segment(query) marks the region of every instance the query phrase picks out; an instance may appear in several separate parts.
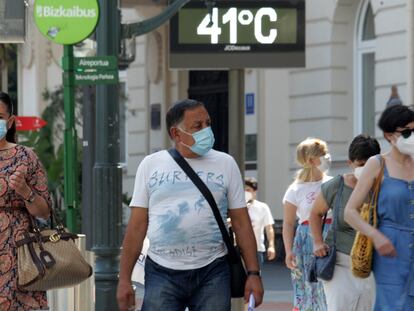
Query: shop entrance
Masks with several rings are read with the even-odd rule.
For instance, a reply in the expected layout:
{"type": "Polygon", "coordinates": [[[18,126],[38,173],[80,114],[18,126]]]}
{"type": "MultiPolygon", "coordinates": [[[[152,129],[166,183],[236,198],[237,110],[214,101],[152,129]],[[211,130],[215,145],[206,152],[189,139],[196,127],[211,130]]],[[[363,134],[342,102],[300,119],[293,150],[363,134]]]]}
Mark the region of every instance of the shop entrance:
{"type": "Polygon", "coordinates": [[[189,98],[197,100],[204,103],[209,113],[212,120],[212,127],[215,137],[215,142],[214,149],[228,153],[228,122],[229,116],[228,71],[189,71],[189,85],[188,94],[189,98]]]}

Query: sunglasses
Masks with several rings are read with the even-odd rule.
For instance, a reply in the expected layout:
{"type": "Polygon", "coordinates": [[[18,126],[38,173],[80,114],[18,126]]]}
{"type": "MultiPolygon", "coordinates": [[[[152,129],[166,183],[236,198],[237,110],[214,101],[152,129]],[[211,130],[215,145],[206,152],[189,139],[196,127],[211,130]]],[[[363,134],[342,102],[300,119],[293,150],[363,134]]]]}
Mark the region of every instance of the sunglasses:
{"type": "Polygon", "coordinates": [[[410,137],[412,132],[414,132],[414,129],[413,129],[408,128],[400,131],[395,131],[399,133],[404,137],[402,138],[405,138],[406,139],[410,137]]]}

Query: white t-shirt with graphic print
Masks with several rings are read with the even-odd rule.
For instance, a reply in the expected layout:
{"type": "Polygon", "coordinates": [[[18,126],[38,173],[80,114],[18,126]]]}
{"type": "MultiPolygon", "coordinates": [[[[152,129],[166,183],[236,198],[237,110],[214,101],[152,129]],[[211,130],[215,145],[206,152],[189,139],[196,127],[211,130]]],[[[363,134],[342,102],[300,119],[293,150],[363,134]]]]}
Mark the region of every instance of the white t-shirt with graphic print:
{"type": "Polygon", "coordinates": [[[297,207],[296,214],[299,219],[299,224],[309,220],[311,210],[314,202],[321,189],[321,184],[328,181],[333,177],[324,175],[323,179],[319,181],[313,182],[300,182],[296,181],[291,184],[288,188],[283,198],[283,205],[287,202],[291,203],[297,207]]]}
{"type": "MultiPolygon", "coordinates": [[[[166,150],[164,150],[145,157],[138,167],[132,200],[129,206],[148,208],[149,221],[147,234],[150,244],[148,255],[151,259],[160,265],[168,268],[178,270],[197,269],[205,266],[227,253],[219,228],[210,206],[203,196],[166,150]]],[[[186,159],[190,165],[212,192],[225,225],[228,209],[245,208],[244,187],[240,172],[234,159],[229,155],[212,149],[205,156],[192,159],[186,159]]]]}

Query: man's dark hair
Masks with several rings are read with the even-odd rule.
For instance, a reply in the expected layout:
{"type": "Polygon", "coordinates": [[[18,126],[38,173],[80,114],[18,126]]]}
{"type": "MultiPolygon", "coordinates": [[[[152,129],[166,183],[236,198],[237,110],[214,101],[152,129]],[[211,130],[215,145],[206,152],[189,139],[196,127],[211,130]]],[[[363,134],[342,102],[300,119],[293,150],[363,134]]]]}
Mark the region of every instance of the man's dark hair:
{"type": "Polygon", "coordinates": [[[394,105],[390,106],[384,110],[378,122],[379,128],[385,133],[391,133],[395,132],[398,127],[405,127],[409,123],[414,121],[414,111],[407,106],[403,105],[394,105]]]}
{"type": "MultiPolygon", "coordinates": [[[[10,97],[7,93],[3,92],[0,91],[0,102],[4,104],[7,108],[7,111],[10,115],[11,116],[14,114],[13,109],[13,105],[10,97]]],[[[6,139],[8,142],[15,143],[16,143],[16,125],[14,121],[10,129],[9,128],[6,135],[6,139]]]]}
{"type": "Polygon", "coordinates": [[[170,129],[173,127],[177,125],[182,121],[184,117],[185,111],[194,109],[201,106],[204,107],[204,103],[191,99],[185,99],[177,102],[172,105],[168,111],[166,115],[166,125],[168,133],[171,138],[170,129]]]}
{"type": "Polygon", "coordinates": [[[355,161],[357,160],[362,161],[366,161],[372,156],[379,154],[381,151],[378,141],[374,138],[368,135],[360,134],[353,139],[349,147],[348,153],[348,157],[350,161],[355,161]]]}
{"type": "Polygon", "coordinates": [[[255,178],[251,177],[245,177],[245,186],[249,186],[250,187],[256,191],[258,187],[257,182],[257,180],[255,178]]]}

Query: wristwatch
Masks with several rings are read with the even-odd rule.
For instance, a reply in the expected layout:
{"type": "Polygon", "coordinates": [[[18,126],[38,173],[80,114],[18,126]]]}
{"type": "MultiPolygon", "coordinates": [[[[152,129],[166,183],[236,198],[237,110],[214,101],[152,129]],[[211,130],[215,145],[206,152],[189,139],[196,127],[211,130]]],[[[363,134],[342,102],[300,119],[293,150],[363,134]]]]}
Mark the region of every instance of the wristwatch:
{"type": "Polygon", "coordinates": [[[247,274],[248,276],[253,275],[261,277],[261,271],[247,271],[247,274]]]}
{"type": "Polygon", "coordinates": [[[35,194],[31,189],[31,191],[28,197],[23,200],[30,203],[33,203],[35,199],[35,194]]]}

